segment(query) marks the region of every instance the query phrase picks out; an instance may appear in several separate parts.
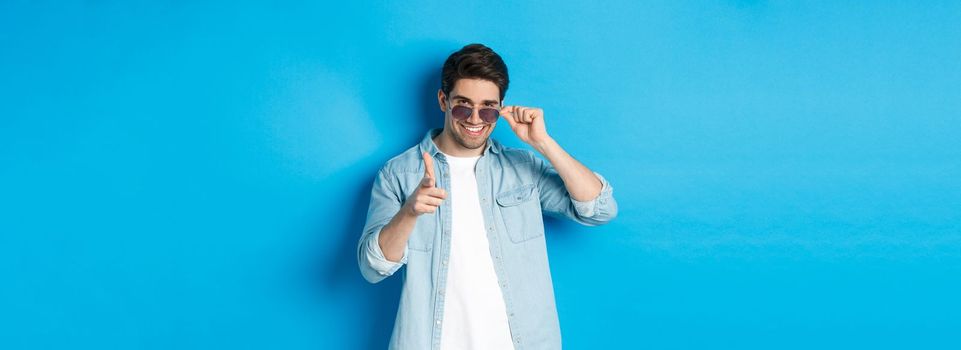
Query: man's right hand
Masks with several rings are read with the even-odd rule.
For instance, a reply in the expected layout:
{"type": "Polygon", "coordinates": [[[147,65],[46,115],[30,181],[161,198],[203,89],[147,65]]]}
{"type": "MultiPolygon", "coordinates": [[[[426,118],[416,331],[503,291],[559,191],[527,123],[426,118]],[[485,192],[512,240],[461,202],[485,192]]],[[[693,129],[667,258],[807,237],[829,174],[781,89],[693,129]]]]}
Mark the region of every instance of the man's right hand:
{"type": "Polygon", "coordinates": [[[410,216],[417,216],[428,213],[434,213],[446,197],[446,192],[444,189],[435,187],[435,180],[433,164],[433,158],[427,153],[423,151],[422,155],[425,166],[425,175],[417,189],[410,196],[403,207],[410,216]]]}

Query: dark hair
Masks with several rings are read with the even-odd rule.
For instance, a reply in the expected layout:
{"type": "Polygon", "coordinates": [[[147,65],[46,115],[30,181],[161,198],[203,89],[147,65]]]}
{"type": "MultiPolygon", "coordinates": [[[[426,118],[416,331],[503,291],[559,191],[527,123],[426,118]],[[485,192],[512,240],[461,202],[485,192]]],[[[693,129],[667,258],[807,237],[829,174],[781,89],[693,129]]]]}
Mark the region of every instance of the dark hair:
{"type": "Polygon", "coordinates": [[[445,95],[449,95],[458,79],[467,78],[481,79],[493,82],[500,89],[500,100],[504,99],[509,83],[508,73],[506,65],[500,56],[491,49],[483,44],[476,43],[467,45],[450,55],[444,63],[441,74],[441,89],[445,95]]]}

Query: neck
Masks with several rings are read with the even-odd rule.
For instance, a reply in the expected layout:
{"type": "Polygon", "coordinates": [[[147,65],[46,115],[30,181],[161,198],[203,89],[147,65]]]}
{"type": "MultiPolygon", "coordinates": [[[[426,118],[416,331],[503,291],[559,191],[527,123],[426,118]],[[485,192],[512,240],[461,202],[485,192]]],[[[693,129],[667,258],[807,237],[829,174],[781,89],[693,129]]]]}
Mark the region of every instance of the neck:
{"type": "MultiPolygon", "coordinates": [[[[436,136],[433,139],[438,148],[444,153],[456,157],[473,157],[482,155],[486,146],[475,149],[466,148],[455,141],[453,137],[449,132],[447,128],[445,128],[436,136]]],[[[486,142],[490,142],[489,138],[486,142]]]]}

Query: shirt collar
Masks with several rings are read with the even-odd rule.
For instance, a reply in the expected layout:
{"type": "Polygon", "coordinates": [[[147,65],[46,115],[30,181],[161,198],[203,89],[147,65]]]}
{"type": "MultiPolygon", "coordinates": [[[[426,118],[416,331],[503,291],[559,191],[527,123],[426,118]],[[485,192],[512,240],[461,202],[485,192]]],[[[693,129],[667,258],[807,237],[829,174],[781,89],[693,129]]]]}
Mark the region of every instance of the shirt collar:
{"type": "MultiPolygon", "coordinates": [[[[432,128],[434,129],[429,129],[419,145],[421,152],[428,152],[431,156],[435,156],[441,152],[432,139],[444,130],[440,128],[432,128]]],[[[489,138],[483,154],[485,154],[489,151],[495,154],[499,154],[501,150],[502,146],[498,141],[491,137],[489,138]]]]}

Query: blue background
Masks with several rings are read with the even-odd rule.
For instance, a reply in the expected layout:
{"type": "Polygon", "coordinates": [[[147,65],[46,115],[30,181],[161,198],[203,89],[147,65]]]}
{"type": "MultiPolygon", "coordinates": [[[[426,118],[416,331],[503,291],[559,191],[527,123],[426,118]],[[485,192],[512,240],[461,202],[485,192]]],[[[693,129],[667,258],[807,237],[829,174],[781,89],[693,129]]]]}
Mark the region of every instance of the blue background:
{"type": "MultiPolygon", "coordinates": [[[[564,342],[570,349],[960,348],[961,344],[961,9],[961,2],[729,1],[614,3],[564,1],[437,3],[272,4],[247,2],[124,4],[97,1],[63,2],[2,1],[0,11],[0,349],[245,349],[384,348],[389,337],[399,296],[400,276],[371,286],[361,278],[354,256],[375,171],[389,158],[417,142],[428,128],[442,125],[435,98],[440,66],[447,55],[471,41],[488,44],[504,57],[512,75],[506,103],[544,107],[549,131],[571,154],[611,180],[621,213],[613,223],[595,229],[549,219],[548,245],[564,342]]],[[[493,135],[510,146],[524,147],[504,124],[493,135]]]]}

